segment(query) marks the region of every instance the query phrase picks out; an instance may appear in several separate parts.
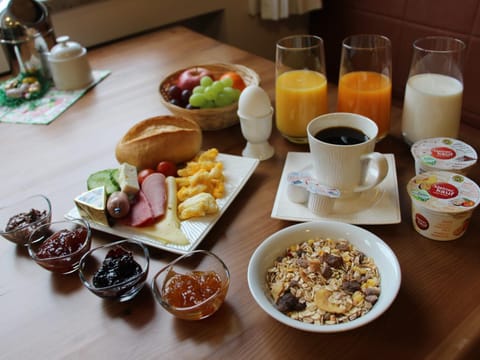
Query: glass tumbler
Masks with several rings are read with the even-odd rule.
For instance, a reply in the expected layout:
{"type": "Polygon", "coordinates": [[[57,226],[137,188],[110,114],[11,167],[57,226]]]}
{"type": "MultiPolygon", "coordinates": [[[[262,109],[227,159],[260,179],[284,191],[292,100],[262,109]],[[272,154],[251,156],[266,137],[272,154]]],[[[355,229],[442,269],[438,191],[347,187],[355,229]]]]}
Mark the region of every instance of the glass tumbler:
{"type": "Polygon", "coordinates": [[[279,40],[276,45],[276,91],[275,96],[276,126],[280,133],[288,140],[294,143],[308,144],[307,125],[312,119],[327,112],[328,108],[327,93],[327,82],[325,66],[324,44],[320,37],[311,35],[294,35],[279,40]]]}
{"type": "Polygon", "coordinates": [[[337,106],[338,112],[347,112],[360,114],[373,120],[378,125],[378,141],[388,134],[390,127],[392,68],[391,43],[387,37],[374,34],[359,34],[345,38],[342,43],[341,61],[340,65],[337,106]]]}
{"type": "Polygon", "coordinates": [[[461,118],[463,91],[463,77],[462,72],[465,43],[455,38],[440,36],[434,36],[417,39],[413,44],[413,53],[409,76],[406,86],[402,118],[402,134],[405,141],[410,145],[419,140],[428,138],[441,137],[457,138],[461,118]]]}

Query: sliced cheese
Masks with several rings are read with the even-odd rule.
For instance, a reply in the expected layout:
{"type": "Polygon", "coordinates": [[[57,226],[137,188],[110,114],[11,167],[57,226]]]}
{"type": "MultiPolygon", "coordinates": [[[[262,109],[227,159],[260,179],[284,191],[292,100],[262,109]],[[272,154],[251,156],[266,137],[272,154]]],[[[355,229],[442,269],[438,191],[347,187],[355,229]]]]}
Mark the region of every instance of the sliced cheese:
{"type": "Polygon", "coordinates": [[[127,195],[132,196],[136,195],[140,188],[138,181],[137,175],[137,171],[136,167],[127,163],[122,163],[119,168],[118,181],[121,191],[126,193],[127,195]]]}
{"type": "Polygon", "coordinates": [[[102,187],[97,187],[78,196],[74,200],[76,206],[81,217],[104,225],[109,226],[109,224],[106,210],[107,194],[106,196],[105,186],[100,186],[102,187]]]}

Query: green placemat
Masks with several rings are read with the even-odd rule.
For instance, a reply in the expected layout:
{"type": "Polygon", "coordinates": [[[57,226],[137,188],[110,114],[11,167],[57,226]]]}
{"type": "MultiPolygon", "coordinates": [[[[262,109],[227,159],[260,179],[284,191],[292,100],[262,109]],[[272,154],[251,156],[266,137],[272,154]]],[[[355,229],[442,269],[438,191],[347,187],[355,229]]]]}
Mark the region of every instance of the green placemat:
{"type": "Polygon", "coordinates": [[[29,124],[36,124],[45,125],[49,124],[57,118],[80,98],[89,90],[109,75],[112,72],[108,70],[93,70],[93,75],[94,81],[87,87],[83,89],[71,91],[61,91],[53,87],[41,98],[25,102],[16,108],[4,107],[0,107],[0,122],[8,123],[29,124]]]}

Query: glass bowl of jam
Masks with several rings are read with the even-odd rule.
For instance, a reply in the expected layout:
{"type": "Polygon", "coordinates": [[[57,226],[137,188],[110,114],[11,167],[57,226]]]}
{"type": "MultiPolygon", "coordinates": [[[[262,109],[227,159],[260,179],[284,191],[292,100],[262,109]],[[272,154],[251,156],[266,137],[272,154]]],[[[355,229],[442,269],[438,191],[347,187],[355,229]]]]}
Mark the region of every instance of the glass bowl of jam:
{"type": "Polygon", "coordinates": [[[28,251],[30,256],[37,264],[54,273],[67,274],[74,272],[78,269],[81,257],[91,248],[91,230],[88,222],[82,219],[74,219],[70,220],[56,221],[41,226],[35,229],[31,234],[27,244],[28,251]]]}
{"type": "Polygon", "coordinates": [[[179,257],[167,265],[156,274],[152,280],[151,286],[156,299],[165,309],[178,318],[189,320],[198,320],[206,318],[215,313],[223,303],[227,293],[230,281],[230,274],[228,269],[222,260],[217,256],[209,251],[201,250],[195,250],[179,257]]]}
{"type": "Polygon", "coordinates": [[[26,245],[31,234],[34,230],[43,225],[48,225],[51,221],[51,204],[48,198],[43,195],[34,195],[21,200],[7,206],[0,206],[0,235],[6,239],[18,245],[26,245]]]}
{"type": "Polygon", "coordinates": [[[149,267],[149,252],[146,246],[137,241],[129,239],[126,239],[94,248],[87,252],[82,258],[80,262],[79,273],[80,278],[84,286],[94,294],[105,299],[112,299],[122,302],[130,300],[138,294],[143,287],[147,278],[149,267]]]}

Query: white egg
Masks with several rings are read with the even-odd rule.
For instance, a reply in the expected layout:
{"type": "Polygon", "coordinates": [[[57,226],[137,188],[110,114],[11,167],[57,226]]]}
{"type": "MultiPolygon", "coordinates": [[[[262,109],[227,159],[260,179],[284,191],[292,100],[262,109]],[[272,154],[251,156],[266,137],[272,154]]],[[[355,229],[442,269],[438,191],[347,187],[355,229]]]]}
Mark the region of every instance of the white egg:
{"type": "Polygon", "coordinates": [[[261,118],[267,116],[271,111],[271,103],[268,94],[260,87],[256,85],[250,85],[243,90],[239,98],[238,111],[239,116],[247,118],[261,118]]]}

